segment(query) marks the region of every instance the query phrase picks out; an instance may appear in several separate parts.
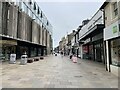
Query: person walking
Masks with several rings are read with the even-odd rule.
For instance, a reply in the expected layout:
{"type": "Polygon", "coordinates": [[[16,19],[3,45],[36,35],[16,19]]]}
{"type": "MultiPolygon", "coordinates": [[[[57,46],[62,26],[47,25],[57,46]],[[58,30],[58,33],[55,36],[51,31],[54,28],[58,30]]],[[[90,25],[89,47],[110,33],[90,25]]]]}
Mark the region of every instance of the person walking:
{"type": "Polygon", "coordinates": [[[63,59],[63,52],[61,50],[61,56],[63,59]]]}
{"type": "Polygon", "coordinates": [[[77,56],[74,54],[72,57],[72,59],[73,63],[77,63],[77,56]]]}

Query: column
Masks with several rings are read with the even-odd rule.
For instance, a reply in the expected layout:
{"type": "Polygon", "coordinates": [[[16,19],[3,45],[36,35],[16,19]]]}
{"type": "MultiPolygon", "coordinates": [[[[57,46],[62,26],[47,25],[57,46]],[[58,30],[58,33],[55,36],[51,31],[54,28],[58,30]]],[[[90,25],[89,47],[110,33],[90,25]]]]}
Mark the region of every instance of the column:
{"type": "Polygon", "coordinates": [[[104,41],[106,42],[106,53],[107,61],[106,59],[107,63],[107,68],[110,73],[110,68],[109,55],[109,42],[108,41],[104,41]]]}

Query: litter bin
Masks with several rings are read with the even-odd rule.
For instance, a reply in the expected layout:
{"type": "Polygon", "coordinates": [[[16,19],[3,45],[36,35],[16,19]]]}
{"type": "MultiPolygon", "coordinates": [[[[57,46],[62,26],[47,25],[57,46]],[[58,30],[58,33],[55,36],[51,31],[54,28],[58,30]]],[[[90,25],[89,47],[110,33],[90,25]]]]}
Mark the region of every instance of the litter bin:
{"type": "Polygon", "coordinates": [[[10,54],[10,62],[8,63],[12,64],[15,64],[16,62],[16,54],[10,54]]]}
{"type": "Polygon", "coordinates": [[[23,55],[21,56],[21,60],[20,64],[23,65],[27,64],[27,55],[23,55]]]}

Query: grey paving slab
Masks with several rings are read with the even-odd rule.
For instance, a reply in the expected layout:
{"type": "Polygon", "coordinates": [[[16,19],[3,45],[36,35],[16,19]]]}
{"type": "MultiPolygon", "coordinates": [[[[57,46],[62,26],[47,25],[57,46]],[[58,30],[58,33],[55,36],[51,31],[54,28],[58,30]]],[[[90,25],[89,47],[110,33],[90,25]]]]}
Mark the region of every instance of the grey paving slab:
{"type": "Polygon", "coordinates": [[[118,78],[112,74],[106,71],[105,72],[105,68],[103,64],[87,60],[83,60],[79,59],[78,62],[79,63],[74,63],[68,58],[70,57],[63,57],[62,59],[60,55],[56,56],[58,57],[50,55],[52,56],[45,57],[45,59],[37,62],[29,63],[26,65],[19,65],[19,61],[18,60],[16,64],[12,64],[6,63],[8,62],[3,63],[1,70],[2,70],[2,86],[5,88],[117,88],[118,86],[118,78]]]}

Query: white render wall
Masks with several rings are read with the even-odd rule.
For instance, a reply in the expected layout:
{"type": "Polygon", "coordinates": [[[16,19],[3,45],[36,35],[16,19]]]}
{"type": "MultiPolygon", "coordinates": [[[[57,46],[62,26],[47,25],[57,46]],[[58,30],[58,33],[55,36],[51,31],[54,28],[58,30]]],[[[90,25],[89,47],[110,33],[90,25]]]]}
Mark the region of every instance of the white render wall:
{"type": "Polygon", "coordinates": [[[80,39],[82,39],[82,37],[86,36],[90,29],[91,29],[97,24],[104,24],[103,15],[103,11],[99,10],[96,12],[96,13],[91,19],[88,23],[87,25],[86,23],[86,25],[82,27],[81,32],[80,30],[79,35],[80,39]],[[99,20],[99,18],[100,18],[100,19],[99,20]]]}

